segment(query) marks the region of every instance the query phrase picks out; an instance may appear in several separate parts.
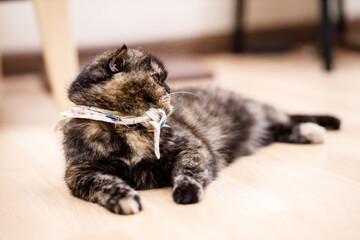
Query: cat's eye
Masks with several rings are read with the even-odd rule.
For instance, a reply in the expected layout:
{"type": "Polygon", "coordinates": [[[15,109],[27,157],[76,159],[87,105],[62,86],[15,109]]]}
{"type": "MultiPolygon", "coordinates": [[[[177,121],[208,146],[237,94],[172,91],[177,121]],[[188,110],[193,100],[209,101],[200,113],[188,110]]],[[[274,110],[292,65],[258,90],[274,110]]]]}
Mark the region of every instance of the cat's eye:
{"type": "Polygon", "coordinates": [[[157,72],[156,74],[152,74],[151,76],[153,80],[158,81],[160,80],[160,76],[157,72]]]}

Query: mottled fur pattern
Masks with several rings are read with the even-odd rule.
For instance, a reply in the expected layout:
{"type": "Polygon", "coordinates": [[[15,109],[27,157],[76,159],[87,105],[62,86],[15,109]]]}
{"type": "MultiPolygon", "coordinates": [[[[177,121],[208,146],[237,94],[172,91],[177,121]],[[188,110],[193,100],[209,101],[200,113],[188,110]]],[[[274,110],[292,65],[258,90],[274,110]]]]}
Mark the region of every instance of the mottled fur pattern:
{"type": "Polygon", "coordinates": [[[319,143],[323,141],[323,126],[330,129],[338,129],[340,124],[338,119],[328,116],[290,116],[272,107],[224,90],[212,88],[190,88],[181,90],[192,94],[175,94],[171,99],[170,91],[165,82],[167,72],[161,61],[149,54],[135,49],[128,49],[125,45],[119,49],[106,51],[89,63],[69,88],[69,97],[75,104],[93,106],[110,110],[115,110],[126,116],[140,116],[151,107],[164,109],[168,116],[167,124],[171,127],[161,129],[160,149],[161,159],[156,159],[154,152],[153,133],[141,125],[125,126],[84,119],[73,119],[64,126],[64,147],[66,159],[65,181],[74,196],[97,203],[116,213],[131,214],[139,212],[142,208],[140,198],[135,189],[148,189],[169,186],[173,187],[173,198],[176,203],[183,204],[196,203],[204,197],[204,187],[216,178],[218,172],[239,156],[250,154],[260,147],[275,141],[294,143],[319,143]]]}

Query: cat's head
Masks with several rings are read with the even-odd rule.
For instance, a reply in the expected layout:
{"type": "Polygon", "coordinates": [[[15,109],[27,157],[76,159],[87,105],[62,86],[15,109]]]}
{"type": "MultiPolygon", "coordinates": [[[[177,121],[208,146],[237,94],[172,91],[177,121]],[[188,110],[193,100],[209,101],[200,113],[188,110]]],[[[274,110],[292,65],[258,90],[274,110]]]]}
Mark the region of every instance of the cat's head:
{"type": "Polygon", "coordinates": [[[150,108],[163,108],[167,114],[171,113],[172,108],[170,104],[170,90],[165,81],[167,77],[167,72],[162,62],[157,58],[152,55],[136,49],[128,49],[124,44],[121,48],[109,50],[94,58],[83,70],[71,85],[68,91],[68,96],[71,101],[78,105],[83,105],[92,106],[109,110],[118,111],[125,115],[133,115],[137,116],[141,115],[150,108]]]}

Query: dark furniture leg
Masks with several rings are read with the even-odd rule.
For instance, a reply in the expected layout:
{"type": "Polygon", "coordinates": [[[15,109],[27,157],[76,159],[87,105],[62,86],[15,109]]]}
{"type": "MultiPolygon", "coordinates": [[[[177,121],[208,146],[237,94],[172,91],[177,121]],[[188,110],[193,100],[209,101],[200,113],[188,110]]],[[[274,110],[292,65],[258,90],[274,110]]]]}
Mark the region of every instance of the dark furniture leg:
{"type": "Polygon", "coordinates": [[[329,16],[328,1],[329,0],[321,0],[321,36],[322,54],[325,65],[325,69],[329,71],[332,67],[332,42],[331,25],[329,16]]]}
{"type": "Polygon", "coordinates": [[[244,1],[242,0],[237,0],[236,3],[236,8],[235,10],[236,12],[235,27],[233,35],[232,44],[232,50],[235,54],[236,53],[244,51],[244,42],[245,44],[244,37],[243,21],[244,5],[244,1]]]}

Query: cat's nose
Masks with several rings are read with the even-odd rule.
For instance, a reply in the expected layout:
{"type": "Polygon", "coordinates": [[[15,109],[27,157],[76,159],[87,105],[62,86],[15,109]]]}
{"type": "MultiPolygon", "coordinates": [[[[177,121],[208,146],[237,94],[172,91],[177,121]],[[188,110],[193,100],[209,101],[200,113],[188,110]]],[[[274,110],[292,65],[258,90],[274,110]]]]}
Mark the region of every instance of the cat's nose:
{"type": "Polygon", "coordinates": [[[167,93],[170,93],[170,88],[165,82],[163,85],[167,93]]]}

